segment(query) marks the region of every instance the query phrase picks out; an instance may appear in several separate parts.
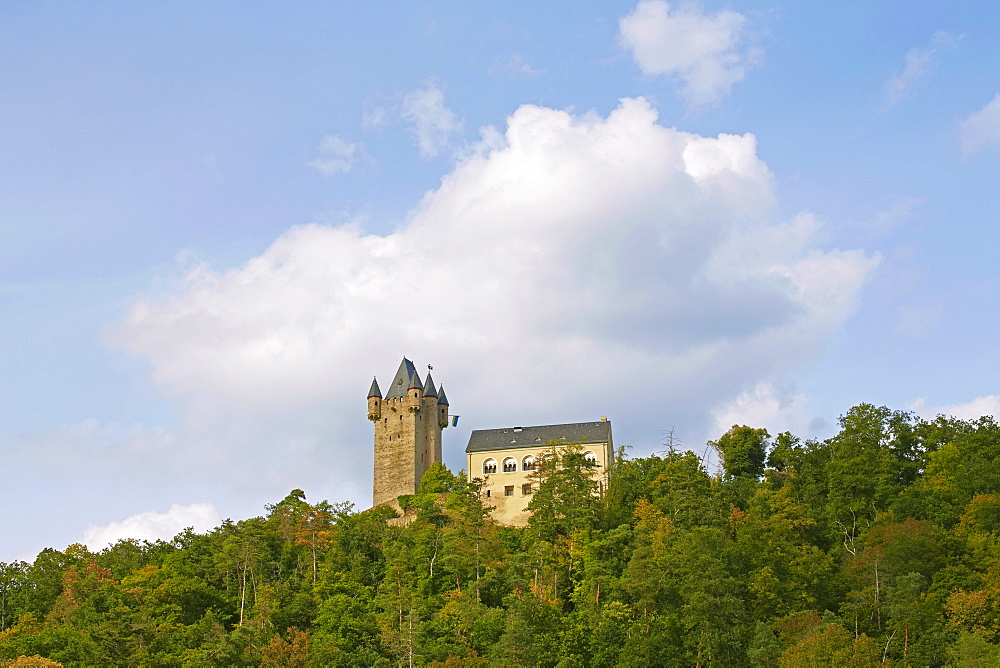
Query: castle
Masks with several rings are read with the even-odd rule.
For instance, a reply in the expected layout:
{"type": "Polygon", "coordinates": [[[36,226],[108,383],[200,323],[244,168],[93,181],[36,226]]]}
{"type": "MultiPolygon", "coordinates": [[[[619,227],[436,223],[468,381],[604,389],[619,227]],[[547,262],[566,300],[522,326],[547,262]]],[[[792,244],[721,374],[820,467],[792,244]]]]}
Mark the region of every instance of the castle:
{"type": "Polygon", "coordinates": [[[442,461],[441,432],[448,424],[448,401],[443,387],[437,391],[429,372],[423,384],[412,362],[404,357],[384,399],[376,379],[373,380],[368,397],[368,419],[374,422],[375,429],[374,446],[374,459],[373,506],[395,502],[399,496],[416,493],[423,475],[432,463],[442,461]]]}
{"type": "MultiPolygon", "coordinates": [[[[599,421],[579,423],[479,430],[473,431],[466,449],[468,479],[481,478],[481,493],[484,503],[498,522],[512,526],[524,526],[529,516],[525,512],[536,484],[532,479],[537,464],[544,453],[572,446],[582,447],[584,457],[594,465],[594,475],[602,494],[608,485],[608,466],[613,462],[613,446],[610,422],[603,416],[599,421]]],[[[385,397],[374,378],[368,396],[368,419],[374,422],[374,460],[373,505],[389,504],[398,508],[397,497],[416,493],[423,475],[432,463],[442,461],[442,430],[449,425],[449,404],[443,388],[436,388],[429,372],[424,383],[412,362],[404,357],[385,397]]]]}

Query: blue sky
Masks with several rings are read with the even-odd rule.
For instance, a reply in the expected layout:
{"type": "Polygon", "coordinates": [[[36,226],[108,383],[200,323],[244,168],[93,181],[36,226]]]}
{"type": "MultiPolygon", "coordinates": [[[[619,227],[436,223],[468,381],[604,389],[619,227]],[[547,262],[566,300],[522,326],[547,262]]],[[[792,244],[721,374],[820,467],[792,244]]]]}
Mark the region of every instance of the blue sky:
{"type": "Polygon", "coordinates": [[[997,411],[998,231],[1000,201],[1000,6],[990,2],[817,3],[776,1],[719,3],[5,3],[0,10],[0,358],[0,559],[31,556],[41,548],[127,536],[168,537],[180,527],[254,515],[298,486],[313,500],[370,502],[371,439],[363,399],[373,374],[387,382],[404,354],[446,386],[460,426],[445,433],[445,463],[461,469],[469,429],[611,417],[617,441],[640,455],[659,450],[665,429],[699,452],[734,421],[821,438],[833,433],[837,417],[857,402],[966,417],[997,411]]]}

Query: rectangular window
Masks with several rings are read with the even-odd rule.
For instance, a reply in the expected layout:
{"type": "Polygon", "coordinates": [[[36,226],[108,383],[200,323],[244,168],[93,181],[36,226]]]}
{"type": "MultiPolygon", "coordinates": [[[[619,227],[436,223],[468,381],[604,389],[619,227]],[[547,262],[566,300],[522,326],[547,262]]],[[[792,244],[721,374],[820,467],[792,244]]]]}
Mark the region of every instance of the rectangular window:
{"type": "Polygon", "coordinates": [[[522,495],[531,495],[532,493],[532,486],[530,483],[526,483],[522,485],[522,495]]]}
{"type": "Polygon", "coordinates": [[[513,496],[514,494],[514,486],[512,485],[507,485],[509,486],[505,486],[504,492],[506,497],[507,496],[513,496]]]}
{"type": "Polygon", "coordinates": [[[485,492],[486,497],[489,498],[491,497],[491,490],[489,489],[488,488],[485,492]]]}

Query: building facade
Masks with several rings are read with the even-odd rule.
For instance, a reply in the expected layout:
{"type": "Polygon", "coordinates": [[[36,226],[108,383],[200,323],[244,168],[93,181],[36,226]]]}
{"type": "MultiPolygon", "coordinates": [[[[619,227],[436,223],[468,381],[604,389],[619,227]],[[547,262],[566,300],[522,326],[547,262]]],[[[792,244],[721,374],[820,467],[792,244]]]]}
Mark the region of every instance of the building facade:
{"type": "Polygon", "coordinates": [[[594,473],[602,495],[608,485],[608,467],[613,461],[613,445],[611,423],[603,416],[599,421],[580,423],[526,427],[514,427],[473,431],[466,449],[467,461],[467,473],[469,481],[479,478],[484,481],[481,494],[484,503],[492,509],[491,514],[498,522],[511,526],[526,526],[529,515],[525,511],[537,486],[533,479],[537,464],[545,453],[554,448],[557,452],[570,446],[580,446],[586,459],[595,464],[594,473]]]}
{"type": "Polygon", "coordinates": [[[398,507],[396,500],[399,496],[416,493],[423,475],[432,463],[442,461],[442,430],[449,425],[449,404],[443,388],[436,388],[429,372],[423,383],[412,362],[404,357],[384,397],[374,378],[368,396],[368,419],[374,423],[374,461],[373,506],[389,503],[398,507]]]}

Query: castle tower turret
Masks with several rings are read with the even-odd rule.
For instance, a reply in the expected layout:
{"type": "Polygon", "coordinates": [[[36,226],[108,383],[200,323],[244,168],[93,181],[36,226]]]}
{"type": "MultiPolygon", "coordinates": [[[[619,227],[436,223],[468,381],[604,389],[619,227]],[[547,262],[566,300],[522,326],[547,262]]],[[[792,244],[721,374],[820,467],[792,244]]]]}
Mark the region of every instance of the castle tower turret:
{"type": "Polygon", "coordinates": [[[381,410],[382,394],[375,378],[373,380],[368,396],[368,419],[374,422],[378,421],[381,416],[381,410]]]}
{"type": "Polygon", "coordinates": [[[423,396],[426,398],[432,398],[437,399],[437,391],[434,384],[430,373],[428,373],[426,381],[423,388],[423,396]]]}
{"type": "Polygon", "coordinates": [[[416,493],[423,475],[432,463],[441,461],[441,430],[447,425],[446,404],[444,425],[440,417],[440,396],[429,374],[426,383],[422,381],[412,362],[404,357],[383,400],[375,380],[369,393],[369,419],[375,423],[373,505],[392,503],[401,495],[416,493]]]}
{"type": "Polygon", "coordinates": [[[445,393],[443,385],[442,384],[438,397],[437,404],[437,408],[439,423],[442,428],[449,426],[449,403],[445,393]]]}
{"type": "Polygon", "coordinates": [[[441,438],[443,426],[439,424],[437,417],[438,407],[438,394],[429,371],[422,392],[423,397],[421,409],[424,416],[426,456],[432,462],[442,460],[442,445],[441,438]]]}
{"type": "Polygon", "coordinates": [[[419,374],[414,370],[409,380],[409,386],[407,391],[408,405],[408,409],[412,412],[416,412],[420,410],[424,383],[420,379],[419,374]]]}

